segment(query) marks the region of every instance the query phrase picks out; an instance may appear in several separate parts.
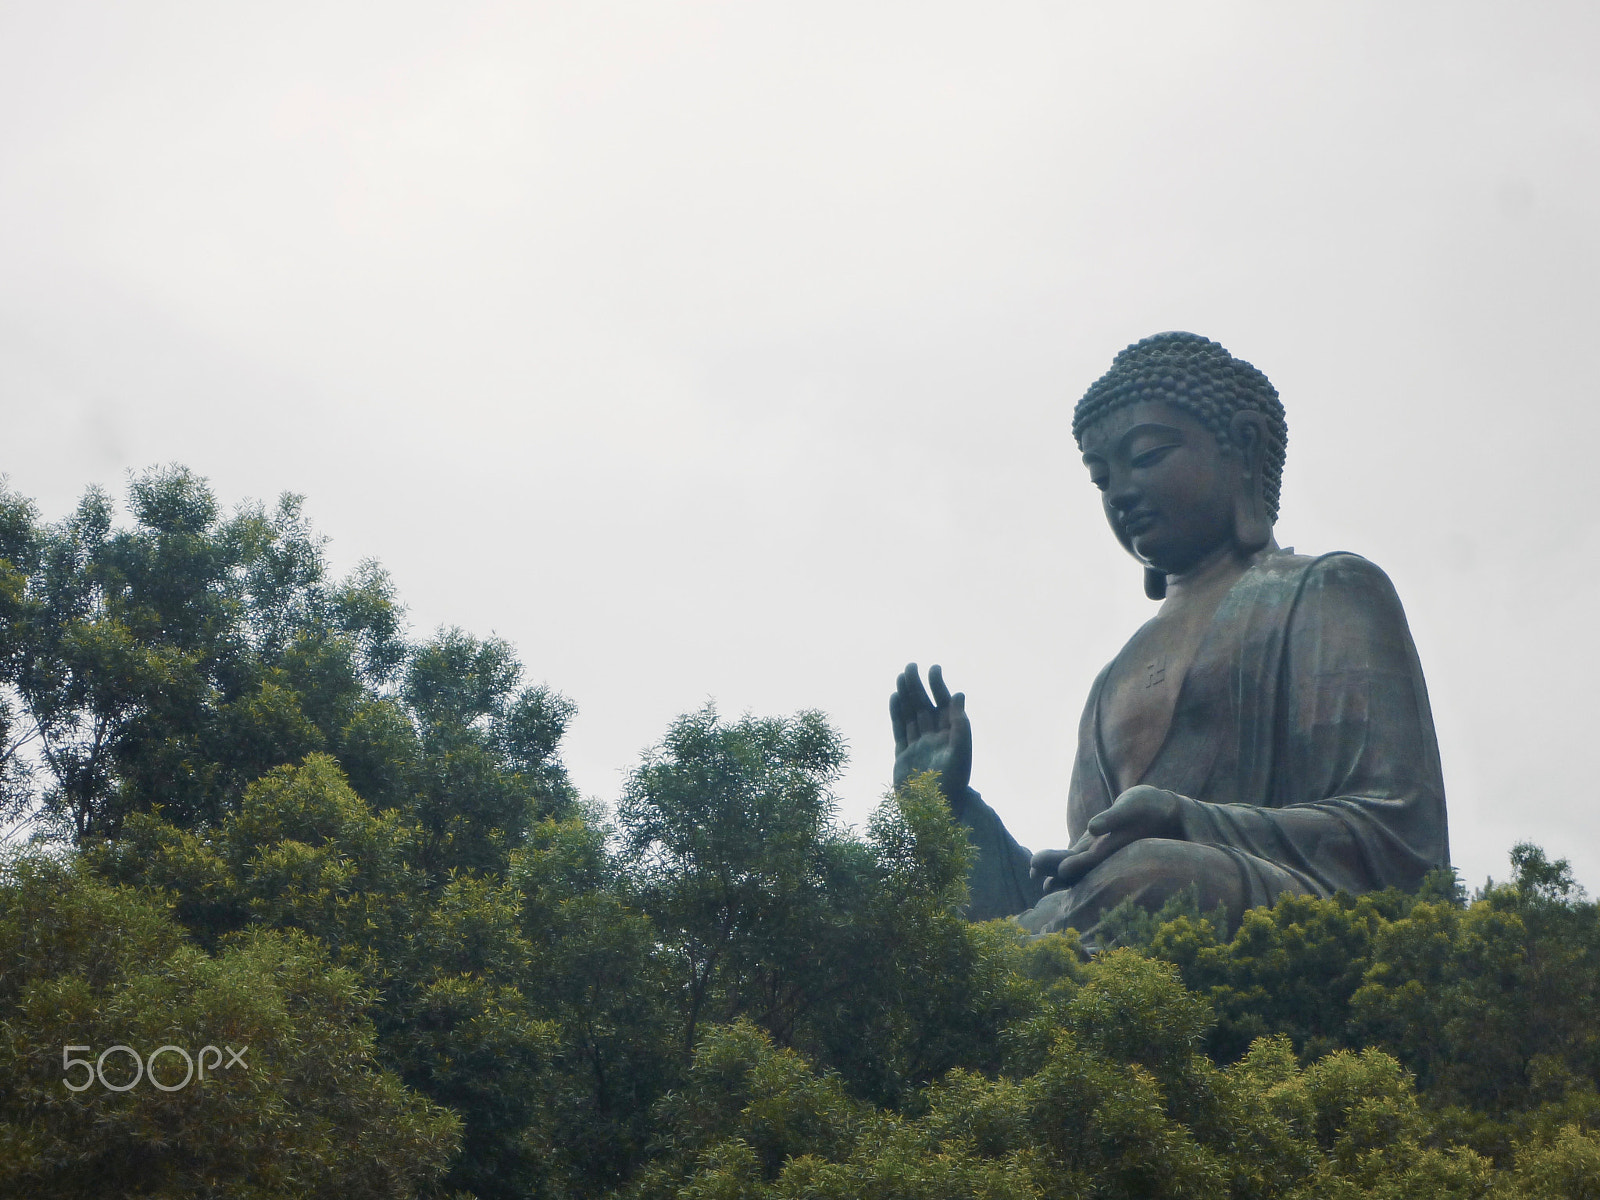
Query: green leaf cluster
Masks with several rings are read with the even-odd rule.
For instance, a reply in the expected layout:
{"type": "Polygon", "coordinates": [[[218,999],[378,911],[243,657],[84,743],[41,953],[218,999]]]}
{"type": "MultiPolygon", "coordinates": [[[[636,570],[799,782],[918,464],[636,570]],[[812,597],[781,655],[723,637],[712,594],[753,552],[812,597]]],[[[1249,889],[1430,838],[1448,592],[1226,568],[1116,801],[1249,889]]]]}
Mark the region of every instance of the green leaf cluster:
{"type": "MultiPolygon", "coordinates": [[[[159,1197],[400,1197],[416,1195],[443,1175],[460,1145],[460,1119],[409,1089],[381,1064],[368,1011],[372,1000],[356,974],[333,964],[316,940],[292,931],[253,928],[208,954],[195,945],[150,896],[101,881],[80,866],[27,856],[7,863],[0,880],[0,1194],[41,1198],[131,1195],[159,1197]],[[196,1057],[206,1045],[244,1050],[242,1062],[184,1085],[179,1055],[164,1056],[153,1067],[174,1090],[162,1092],[146,1081],[124,1092],[94,1085],[75,1093],[63,1086],[63,1048],[87,1045],[90,1059],[119,1044],[142,1055],[171,1044],[196,1057]]],[[[115,1085],[136,1078],[130,1059],[118,1052],[102,1068],[115,1085]]]]}
{"type": "MultiPolygon", "coordinates": [[[[1600,1111],[1594,1104],[1594,1077],[1578,1078],[1576,1047],[1559,1068],[1535,1051],[1522,1073],[1546,1086],[1545,1098],[1501,1095],[1493,1109],[1462,1107],[1451,1092],[1429,1093],[1403,1059],[1413,1051],[1399,1043],[1300,1055],[1286,1031],[1258,1036],[1234,1061],[1220,1062],[1205,1051],[1218,1025],[1208,998],[1185,986],[1178,964],[1126,947],[1081,964],[1070,939],[1056,934],[1031,942],[1010,938],[1011,971],[1020,976],[1048,977],[1033,1013],[1001,1031],[1008,1052],[998,1072],[954,1068],[897,1108],[875,1105],[853,1092],[841,1072],[776,1045],[765,1032],[742,1020],[707,1032],[685,1084],[657,1104],[656,1154],[625,1194],[636,1200],[672,1196],[769,1198],[1019,1196],[1242,1198],[1389,1200],[1424,1196],[1514,1200],[1594,1197],[1600,1189],[1600,1111]]],[[[1377,931],[1374,967],[1394,967],[1384,947],[1406,944],[1445,906],[1424,901],[1377,931]]],[[[1510,885],[1454,912],[1488,922],[1493,906],[1529,898],[1525,886],[1510,885]]],[[[1346,1015],[1356,1028],[1385,1006],[1370,982],[1346,1015]]],[[[1594,922],[1570,900],[1535,899],[1534,903],[1594,922]]],[[[1191,918],[1157,928],[1169,940],[1193,931],[1191,918]]],[[[1463,1002],[1447,987],[1434,997],[1442,1012],[1463,1002]]],[[[1565,1036],[1557,1027],[1533,1036],[1540,1048],[1565,1036]]],[[[1356,905],[1325,901],[1339,911],[1354,913],[1356,905]]],[[[1460,974],[1478,976],[1469,959],[1460,974]]]]}
{"type": "Polygon", "coordinates": [[[504,867],[509,850],[532,822],[568,808],[573,795],[554,753],[573,706],[547,688],[522,686],[520,666],[508,644],[446,628],[419,645],[405,640],[403,613],[387,577],[370,561],[341,581],[330,578],[322,540],[304,518],[301,498],[286,494],[272,511],[253,504],[226,515],[203,479],[175,466],[136,477],[130,485],[127,526],[118,526],[110,497],[92,489],[65,521],[43,524],[30,502],[0,488],[0,817],[80,843],[119,835],[129,816],[157,811],[182,830],[212,829],[238,808],[246,788],[274,767],[297,764],[313,753],[330,753],[375,809],[395,808],[423,827],[422,864],[429,869],[504,867]]]}
{"type": "Polygon", "coordinates": [[[300,766],[275,768],[246,788],[239,809],[206,834],[182,830],[154,814],[131,815],[120,837],[91,845],[80,857],[98,876],[164,900],[194,943],[217,949],[260,930],[289,931],[307,939],[363,988],[381,1059],[409,1088],[461,1116],[461,1144],[444,1184],[483,1197],[539,1195],[575,1179],[597,1190],[623,1170],[670,1058],[665,978],[651,925],[626,905],[600,833],[577,815],[542,820],[508,856],[504,872],[458,869],[440,881],[416,864],[428,832],[393,809],[377,813],[354,791],[332,757],[313,753],[300,766]]]}
{"type": "Polygon", "coordinates": [[[633,896],[662,938],[663,961],[682,999],[677,1016],[685,1055],[693,1049],[705,1025],[744,1019],[763,1029],[779,1046],[796,1047],[836,1066],[857,1092],[888,1104],[957,1065],[996,1066],[999,1028],[1023,1003],[989,937],[976,936],[959,915],[971,851],[929,776],[914,782],[874,814],[865,840],[837,826],[829,783],[844,761],[843,747],[818,713],[803,713],[790,720],[724,720],[709,706],[678,720],[629,779],[617,812],[620,851],[633,896]]]}

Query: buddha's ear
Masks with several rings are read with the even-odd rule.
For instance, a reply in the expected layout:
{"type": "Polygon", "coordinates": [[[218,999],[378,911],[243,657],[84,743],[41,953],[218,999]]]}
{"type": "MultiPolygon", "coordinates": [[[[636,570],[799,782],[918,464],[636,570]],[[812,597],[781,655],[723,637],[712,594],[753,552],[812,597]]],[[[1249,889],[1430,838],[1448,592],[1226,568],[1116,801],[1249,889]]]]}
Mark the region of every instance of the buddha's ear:
{"type": "Polygon", "coordinates": [[[1268,545],[1272,536],[1272,523],[1266,507],[1263,469],[1268,433],[1265,418],[1259,413],[1245,409],[1236,413],[1231,420],[1229,431],[1230,442],[1238,457],[1242,477],[1235,501],[1235,538],[1238,548],[1245,553],[1253,553],[1268,545]]]}

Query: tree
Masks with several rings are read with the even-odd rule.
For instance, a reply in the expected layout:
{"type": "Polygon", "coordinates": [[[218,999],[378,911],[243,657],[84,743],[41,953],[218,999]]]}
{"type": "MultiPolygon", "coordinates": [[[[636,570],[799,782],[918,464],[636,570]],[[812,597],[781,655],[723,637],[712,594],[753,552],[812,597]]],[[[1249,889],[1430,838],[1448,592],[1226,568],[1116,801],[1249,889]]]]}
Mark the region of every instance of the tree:
{"type": "Polygon", "coordinates": [[[286,494],[271,513],[255,504],[225,516],[205,481],[179,467],[138,475],[130,485],[131,528],[118,528],[110,498],[91,489],[70,518],[41,526],[30,503],[0,492],[0,818],[31,810],[37,825],[82,844],[118,833],[129,816],[161,807],[165,821],[187,830],[214,827],[239,806],[246,787],[269,770],[331,753],[375,810],[395,808],[421,823],[425,837],[416,857],[438,879],[457,867],[504,869],[509,851],[535,821],[568,809],[575,798],[555,751],[573,706],[548,688],[522,686],[520,666],[508,644],[448,628],[415,647],[404,639],[403,612],[383,571],[367,562],[342,582],[329,579],[322,540],[305,521],[300,498],[286,494]],[[37,747],[40,772],[30,781],[25,746],[37,747]]]}
{"type": "Polygon", "coordinates": [[[1477,1112],[1475,1144],[1504,1161],[1519,1134],[1548,1121],[1547,1107],[1592,1129],[1600,1114],[1600,1031],[1593,1016],[1600,1004],[1600,909],[1576,886],[1566,861],[1549,861],[1540,849],[1523,843],[1511,852],[1516,878],[1508,884],[1489,884],[1470,907],[1422,903],[1378,932],[1364,985],[1352,998],[1352,1021],[1358,1036],[1390,1048],[1416,1074],[1434,1104],[1477,1112]]]}
{"type": "Polygon", "coordinates": [[[669,1033],[668,986],[651,924],[626,904],[625,890],[597,832],[576,816],[546,820],[512,853],[508,874],[456,869],[440,887],[417,864],[426,831],[393,809],[375,814],[327,755],[311,755],[301,766],[276,768],[245,789],[239,809],[208,834],[182,830],[153,814],[130,815],[117,838],[87,848],[81,857],[99,877],[163,897],[201,945],[214,951],[257,931],[289,931],[309,939],[365,987],[379,1055],[410,1088],[460,1115],[462,1149],[444,1184],[485,1199],[557,1194],[575,1179],[592,1195],[621,1180],[640,1156],[650,1104],[671,1082],[678,1051],[669,1033]]]}
{"type": "Polygon", "coordinates": [[[405,666],[400,696],[417,732],[413,807],[427,835],[427,864],[436,871],[460,868],[504,870],[511,850],[538,819],[565,814],[576,798],[555,751],[575,708],[568,700],[544,687],[519,688],[522,669],[509,644],[497,639],[480,640],[451,627],[413,650],[405,666]]]}
{"type": "Polygon", "coordinates": [[[0,812],[40,812],[71,837],[0,872],[0,1191],[62,1196],[94,1186],[150,1195],[473,1195],[479,1200],[570,1197],[1161,1196],[1303,1199],[1440,1195],[1505,1200],[1591,1194],[1600,1129],[1600,916],[1561,861],[1517,847],[1514,878],[1466,903],[1453,876],[1432,878],[1420,894],[1286,898],[1245,915],[1236,935],[1187,901],[1116,918],[1121,949],[1089,958],[1071,933],[1029,940],[1013,923],[963,920],[970,846],[931,776],[907,779],[859,832],[838,825],[831,792],[845,753],[821,714],[727,721],[709,707],[678,719],[628,778],[613,828],[573,795],[557,751],[573,706],[548,688],[526,686],[512,647],[447,627],[417,644],[405,640],[398,601],[375,566],[334,583],[295,499],[225,517],[202,481],[175,468],[134,480],[129,528],[92,492],[68,521],[44,526],[26,501],[0,493],[0,812]],[[186,1046],[216,1032],[247,1039],[271,1076],[216,1076],[191,1092],[66,1093],[53,1054],[70,1045],[186,1046]]]}
{"type": "Polygon", "coordinates": [[[745,719],[726,725],[711,706],[675,721],[663,741],[630,776],[617,811],[623,845],[641,902],[674,952],[683,982],[682,1040],[686,1050],[693,1048],[702,1023],[747,1015],[784,1042],[792,1038],[797,1021],[818,998],[817,988],[832,930],[832,886],[851,873],[850,851],[833,825],[834,801],[828,789],[844,762],[843,744],[817,713],[803,713],[789,721],[745,719]]]}
{"type": "Polygon", "coordinates": [[[1372,940],[1388,919],[1409,907],[1411,898],[1392,892],[1352,898],[1344,894],[1328,899],[1296,895],[1283,897],[1273,906],[1246,911],[1233,937],[1219,937],[1220,923],[1185,915],[1164,922],[1147,943],[1149,954],[1178,964],[1186,984],[1208,998],[1219,1017],[1210,1037],[1211,1052],[1222,1062],[1240,1058],[1258,1036],[1285,1032],[1305,1062],[1339,1048],[1360,1048],[1352,1040],[1350,1002],[1372,964],[1372,940]]]}
{"type": "Polygon", "coordinates": [[[0,874],[0,1075],[0,1192],[41,1198],[104,1195],[182,1197],[409,1197],[432,1188],[459,1143],[458,1119],[406,1090],[377,1060],[366,994],[357,976],[330,963],[317,944],[303,935],[262,930],[231,939],[212,957],[194,945],[157,902],[46,858],[13,859],[0,874]],[[100,1060],[100,1079],[80,1066],[63,1073],[63,1047],[87,1047],[77,1056],[100,1060]],[[176,1046],[210,1070],[203,1078],[187,1078],[181,1054],[150,1057],[162,1046],[176,1046]],[[207,1044],[244,1052],[238,1065],[200,1053],[207,1044]],[[134,1078],[133,1053],[149,1061],[148,1077],[119,1092],[134,1078]],[[113,1045],[131,1048],[102,1058],[113,1045]]]}
{"type": "Polygon", "coordinates": [[[1564,1196],[1600,1143],[1567,1129],[1523,1148],[1516,1182],[1469,1149],[1436,1143],[1436,1132],[1403,1068],[1382,1051],[1337,1052],[1302,1069],[1285,1037],[1260,1039],[1238,1063],[1221,1069],[1197,1052],[1210,1019],[1207,1002],[1184,989],[1174,968],[1123,949],[1101,957],[1055,1015],[1048,1045],[1019,1069],[992,1077],[956,1069],[926,1091],[913,1109],[890,1113],[852,1098],[839,1080],[744,1021],[714,1028],[703,1040],[684,1086],[657,1103],[659,1155],[626,1193],[633,1198],[738,1196],[758,1200],[798,1197],[1034,1197],[1069,1195],[1124,1200],[1181,1197],[1187,1200],[1396,1200],[1414,1196],[1512,1199],[1525,1178],[1564,1196]]]}
{"type": "Polygon", "coordinates": [[[286,495],[272,513],[252,505],[225,519],[204,481],[179,467],[138,476],[129,488],[134,527],[118,530],[109,497],[91,488],[71,517],[53,527],[34,524],[31,509],[8,496],[4,504],[11,596],[6,635],[11,651],[11,702],[39,750],[44,779],[35,798],[41,820],[81,842],[114,834],[128,815],[162,803],[169,819],[187,828],[216,821],[262,771],[333,746],[364,693],[389,678],[404,653],[388,580],[370,564],[339,585],[327,580],[321,545],[302,518],[300,498],[286,495]]]}
{"type": "Polygon", "coordinates": [[[598,1195],[624,1183],[642,1159],[652,1134],[650,1114],[653,1102],[681,1080],[683,1063],[676,1027],[678,1015],[672,968],[653,922],[635,905],[627,877],[606,848],[603,828],[576,815],[561,821],[545,820],[513,855],[506,879],[518,902],[518,930],[529,947],[528,988],[558,1032],[558,1049],[546,1086],[541,1129],[548,1154],[573,1195],[598,1195]]]}

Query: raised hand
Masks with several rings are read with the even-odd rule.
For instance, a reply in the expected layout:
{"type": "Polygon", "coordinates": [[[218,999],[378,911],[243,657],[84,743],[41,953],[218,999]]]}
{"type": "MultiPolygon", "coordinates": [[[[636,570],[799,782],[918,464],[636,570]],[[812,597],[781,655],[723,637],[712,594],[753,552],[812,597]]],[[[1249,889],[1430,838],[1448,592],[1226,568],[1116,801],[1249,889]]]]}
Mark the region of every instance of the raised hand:
{"type": "Polygon", "coordinates": [[[897,788],[913,775],[928,770],[939,771],[941,790],[953,805],[963,802],[971,771],[971,727],[964,710],[964,693],[950,694],[938,665],[931,666],[928,681],[932,691],[932,700],[923,686],[916,663],[910,663],[897,679],[896,692],[890,697],[890,712],[895,741],[894,784],[897,788]]]}
{"type": "Polygon", "coordinates": [[[1091,870],[1121,849],[1143,838],[1181,837],[1181,798],[1175,793],[1147,785],[1138,785],[1123,792],[1111,806],[1089,820],[1085,833],[1067,850],[1044,850],[1033,855],[1030,872],[1033,878],[1044,878],[1045,893],[1072,886],[1091,870]]]}

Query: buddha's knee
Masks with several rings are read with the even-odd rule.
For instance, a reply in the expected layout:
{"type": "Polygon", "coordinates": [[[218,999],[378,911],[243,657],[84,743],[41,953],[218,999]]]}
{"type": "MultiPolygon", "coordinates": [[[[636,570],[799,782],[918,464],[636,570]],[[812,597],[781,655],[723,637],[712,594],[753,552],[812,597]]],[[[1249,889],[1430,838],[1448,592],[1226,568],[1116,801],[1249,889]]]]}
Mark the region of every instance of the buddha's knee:
{"type": "Polygon", "coordinates": [[[1227,854],[1212,846],[1170,839],[1141,839],[1119,850],[1084,876],[1075,889],[1080,906],[1107,909],[1128,898],[1148,909],[1156,909],[1190,888],[1203,911],[1212,908],[1220,902],[1237,912],[1239,885],[1237,866],[1227,854]]]}

